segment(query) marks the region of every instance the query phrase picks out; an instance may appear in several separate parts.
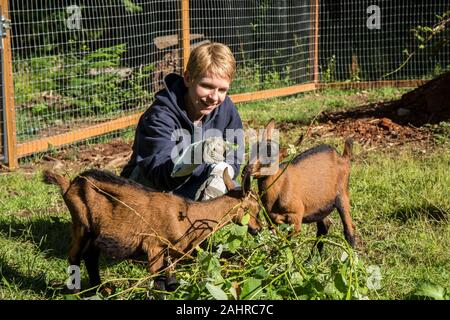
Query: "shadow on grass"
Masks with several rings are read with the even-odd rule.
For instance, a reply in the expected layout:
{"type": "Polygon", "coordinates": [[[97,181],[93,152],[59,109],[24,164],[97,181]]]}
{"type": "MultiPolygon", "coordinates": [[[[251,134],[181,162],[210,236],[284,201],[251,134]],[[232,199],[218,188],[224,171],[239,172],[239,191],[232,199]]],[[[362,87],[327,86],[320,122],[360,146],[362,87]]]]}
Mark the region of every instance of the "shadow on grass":
{"type": "Polygon", "coordinates": [[[16,239],[20,242],[33,242],[39,249],[39,250],[44,252],[46,257],[51,257],[63,259],[66,259],[71,237],[70,222],[59,217],[51,216],[44,218],[38,218],[32,217],[28,218],[16,219],[0,220],[0,232],[6,235],[7,237],[16,239]]]}
{"type": "Polygon", "coordinates": [[[0,257],[0,274],[2,278],[2,287],[11,287],[11,291],[16,288],[20,290],[30,290],[35,292],[40,295],[44,294],[48,298],[54,295],[51,291],[47,293],[47,285],[45,281],[44,275],[34,277],[25,275],[10,266],[5,260],[0,257]]]}
{"type": "Polygon", "coordinates": [[[404,223],[411,220],[418,220],[423,219],[435,223],[448,222],[449,213],[440,208],[433,206],[427,206],[423,207],[402,207],[390,213],[391,218],[398,220],[404,223]]]}
{"type": "MultiPolygon", "coordinates": [[[[61,298],[64,296],[70,296],[74,293],[66,285],[65,281],[48,279],[51,283],[47,284],[46,280],[45,271],[35,276],[27,275],[17,270],[6,261],[0,257],[0,276],[2,279],[2,286],[11,288],[10,289],[13,295],[15,291],[21,299],[29,299],[29,291],[33,291],[39,298],[48,299],[54,299],[61,298]]],[[[81,284],[82,288],[89,288],[89,283],[88,279],[83,277],[81,280],[81,284]]],[[[84,293],[81,297],[88,297],[96,293],[94,289],[84,293]]]]}
{"type": "MultiPolygon", "coordinates": [[[[71,222],[61,217],[49,216],[47,217],[36,217],[0,219],[0,232],[3,236],[16,242],[18,246],[30,242],[36,245],[35,250],[42,252],[46,259],[60,259],[67,261],[68,257],[68,253],[71,237],[71,222]]],[[[10,286],[12,291],[16,291],[18,295],[26,298],[26,291],[33,291],[39,296],[45,299],[50,299],[61,298],[65,295],[70,295],[73,293],[67,287],[64,281],[53,279],[45,279],[45,271],[40,275],[34,276],[28,275],[20,271],[14,266],[14,262],[4,260],[0,255],[0,286],[10,286]]],[[[102,254],[100,257],[100,272],[119,263],[120,261],[107,257],[102,254]]],[[[89,288],[89,280],[86,270],[81,271],[81,287],[84,291],[89,288]]],[[[138,255],[131,260],[137,263],[146,264],[146,257],[142,255],[138,255]]],[[[83,293],[79,298],[85,298],[95,294],[95,289],[83,293]]],[[[68,262],[60,272],[65,273],[68,266],[68,262]]]]}

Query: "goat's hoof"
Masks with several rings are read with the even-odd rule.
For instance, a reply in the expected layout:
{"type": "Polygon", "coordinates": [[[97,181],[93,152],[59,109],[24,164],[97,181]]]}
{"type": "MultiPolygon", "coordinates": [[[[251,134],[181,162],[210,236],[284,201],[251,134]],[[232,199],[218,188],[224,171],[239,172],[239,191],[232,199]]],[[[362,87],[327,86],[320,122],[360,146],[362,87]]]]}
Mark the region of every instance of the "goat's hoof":
{"type": "Polygon", "coordinates": [[[356,248],[356,237],[353,233],[353,235],[346,235],[346,239],[350,246],[354,249],[356,248]]]}
{"type": "Polygon", "coordinates": [[[166,291],[166,277],[164,276],[159,276],[154,279],[153,287],[155,290],[162,291],[166,291]]]}
{"type": "Polygon", "coordinates": [[[115,292],[115,288],[113,287],[105,287],[101,289],[100,292],[102,295],[103,296],[107,297],[111,295],[115,292]]]}
{"type": "Polygon", "coordinates": [[[256,236],[260,231],[260,229],[252,228],[249,227],[248,229],[250,234],[253,236],[256,236]]]}
{"type": "Polygon", "coordinates": [[[166,291],[171,292],[176,290],[179,286],[179,284],[175,276],[170,276],[166,278],[165,285],[166,291]]]}

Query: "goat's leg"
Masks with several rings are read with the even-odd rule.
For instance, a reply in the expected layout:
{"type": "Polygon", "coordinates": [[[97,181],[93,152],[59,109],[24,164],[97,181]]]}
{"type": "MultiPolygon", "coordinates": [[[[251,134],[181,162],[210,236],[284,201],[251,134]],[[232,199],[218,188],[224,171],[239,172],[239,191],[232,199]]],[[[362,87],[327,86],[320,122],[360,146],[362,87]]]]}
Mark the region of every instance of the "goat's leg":
{"type": "Polygon", "coordinates": [[[300,215],[296,213],[288,213],[290,214],[286,214],[286,223],[294,226],[294,230],[290,235],[290,236],[294,236],[300,233],[301,231],[301,226],[302,222],[303,214],[300,215]]]}
{"type": "Polygon", "coordinates": [[[355,246],[355,236],[354,229],[350,212],[350,200],[346,192],[345,193],[337,197],[336,202],[336,207],[338,211],[344,227],[344,234],[345,238],[352,248],[355,246]]]}
{"type": "Polygon", "coordinates": [[[84,249],[88,240],[88,234],[85,228],[81,224],[75,223],[72,226],[72,238],[71,243],[69,249],[68,260],[71,265],[79,266],[81,261],[82,252],[84,249]]]}
{"type": "Polygon", "coordinates": [[[302,203],[295,203],[290,206],[287,211],[286,218],[286,223],[290,224],[294,226],[294,230],[290,235],[290,236],[294,236],[300,233],[304,214],[304,207],[302,203]]]}
{"type": "Polygon", "coordinates": [[[154,248],[148,250],[149,270],[150,273],[156,273],[165,266],[166,270],[164,275],[161,275],[155,278],[154,286],[157,290],[166,291],[174,291],[179,285],[175,276],[171,274],[175,267],[169,260],[170,256],[169,254],[170,250],[167,248],[160,247],[154,248]]]}
{"type": "Polygon", "coordinates": [[[91,287],[95,287],[101,284],[101,282],[99,272],[99,260],[100,250],[94,245],[92,241],[88,245],[87,249],[83,255],[86,267],[89,277],[89,282],[91,287]]]}
{"type": "Polygon", "coordinates": [[[178,288],[179,284],[177,280],[175,274],[174,276],[173,272],[175,268],[175,264],[170,262],[169,260],[165,260],[165,265],[167,268],[165,275],[166,276],[165,283],[165,289],[170,292],[174,291],[178,288]]]}
{"type": "Polygon", "coordinates": [[[152,274],[158,273],[159,270],[163,268],[164,264],[164,256],[167,249],[161,246],[153,247],[154,248],[148,247],[146,249],[144,245],[144,250],[146,251],[147,255],[147,257],[149,273],[152,274]]]}
{"type": "Polygon", "coordinates": [[[270,212],[269,215],[270,219],[276,224],[278,225],[286,223],[285,221],[286,219],[286,215],[277,213],[270,212]]]}
{"type": "MultiPolygon", "coordinates": [[[[69,249],[68,258],[70,266],[80,267],[82,253],[86,245],[89,240],[88,234],[86,230],[81,224],[74,222],[72,225],[72,238],[71,243],[69,249]]],[[[80,288],[73,289],[73,293],[77,293],[80,292],[80,288]]]]}
{"type": "Polygon", "coordinates": [[[319,238],[328,234],[329,226],[330,228],[331,223],[330,219],[327,217],[322,220],[317,222],[317,231],[316,235],[317,239],[314,244],[313,249],[313,251],[316,247],[319,253],[321,252],[323,248],[323,244],[320,240],[319,238]]]}
{"type": "MultiPolygon", "coordinates": [[[[146,242],[143,243],[143,250],[147,253],[148,269],[150,274],[154,274],[158,273],[160,269],[164,266],[164,256],[166,249],[161,246],[155,246],[150,243],[146,242]]],[[[166,291],[166,278],[163,274],[163,276],[157,276],[154,280],[154,289],[161,291],[166,291]]]]}

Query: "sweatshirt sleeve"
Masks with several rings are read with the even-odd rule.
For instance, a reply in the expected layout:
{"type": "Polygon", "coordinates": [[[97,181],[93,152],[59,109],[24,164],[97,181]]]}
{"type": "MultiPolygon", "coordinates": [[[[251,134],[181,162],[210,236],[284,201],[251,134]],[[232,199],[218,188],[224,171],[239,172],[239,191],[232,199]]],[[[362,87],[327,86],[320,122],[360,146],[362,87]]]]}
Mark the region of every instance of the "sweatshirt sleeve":
{"type": "Polygon", "coordinates": [[[174,178],[170,176],[174,166],[171,156],[172,151],[177,143],[172,137],[172,135],[178,127],[174,118],[168,113],[163,111],[159,106],[155,106],[153,110],[143,115],[137,130],[136,143],[136,161],[146,179],[157,189],[170,191],[175,189],[185,182],[189,177],[182,177],[174,178]]]}
{"type": "Polygon", "coordinates": [[[229,106],[229,116],[228,123],[225,129],[232,129],[235,134],[231,137],[233,137],[231,142],[230,139],[226,139],[237,147],[233,152],[233,157],[228,157],[226,162],[232,166],[234,170],[235,174],[233,178],[235,179],[239,176],[240,172],[240,165],[243,161],[243,157],[245,152],[244,137],[243,127],[241,119],[237,109],[233,102],[232,103],[230,98],[228,108],[229,106]]]}

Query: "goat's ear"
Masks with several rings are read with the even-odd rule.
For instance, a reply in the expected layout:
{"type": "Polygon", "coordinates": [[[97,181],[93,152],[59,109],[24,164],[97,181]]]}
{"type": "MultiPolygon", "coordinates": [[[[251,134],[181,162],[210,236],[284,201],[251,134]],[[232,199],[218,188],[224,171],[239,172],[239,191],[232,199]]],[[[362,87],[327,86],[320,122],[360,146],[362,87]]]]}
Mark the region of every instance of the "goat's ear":
{"type": "Polygon", "coordinates": [[[228,191],[233,190],[235,187],[235,185],[230,176],[228,172],[228,168],[225,168],[225,169],[223,173],[223,180],[226,187],[228,191]]]}
{"type": "Polygon", "coordinates": [[[242,183],[242,188],[243,196],[245,197],[251,189],[251,174],[250,170],[246,167],[243,172],[242,183]]]}
{"type": "Polygon", "coordinates": [[[265,140],[269,140],[272,139],[273,131],[275,127],[275,120],[272,118],[266,126],[264,133],[264,138],[265,140]]]}

